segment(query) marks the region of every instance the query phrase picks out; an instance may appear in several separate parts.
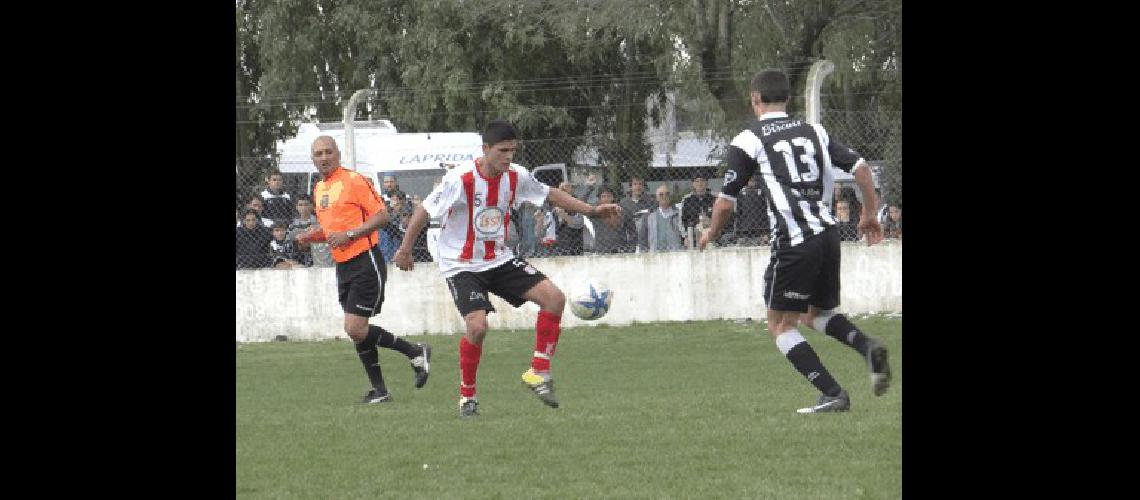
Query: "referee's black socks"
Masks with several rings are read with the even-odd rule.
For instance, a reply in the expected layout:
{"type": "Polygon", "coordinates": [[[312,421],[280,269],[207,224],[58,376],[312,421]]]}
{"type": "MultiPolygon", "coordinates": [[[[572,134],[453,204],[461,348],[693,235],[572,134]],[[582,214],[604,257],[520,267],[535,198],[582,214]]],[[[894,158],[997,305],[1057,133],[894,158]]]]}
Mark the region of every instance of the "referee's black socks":
{"type": "Polygon", "coordinates": [[[376,348],[378,340],[381,336],[379,332],[370,327],[369,332],[364,341],[355,344],[356,350],[372,386],[379,391],[386,393],[387,391],[379,364],[378,353],[376,348]]]}
{"type": "Polygon", "coordinates": [[[377,346],[395,350],[403,354],[410,359],[414,358],[422,354],[422,349],[417,345],[410,343],[405,340],[394,335],[381,327],[374,325],[369,325],[369,338],[372,338],[374,335],[378,337],[377,346]]]}

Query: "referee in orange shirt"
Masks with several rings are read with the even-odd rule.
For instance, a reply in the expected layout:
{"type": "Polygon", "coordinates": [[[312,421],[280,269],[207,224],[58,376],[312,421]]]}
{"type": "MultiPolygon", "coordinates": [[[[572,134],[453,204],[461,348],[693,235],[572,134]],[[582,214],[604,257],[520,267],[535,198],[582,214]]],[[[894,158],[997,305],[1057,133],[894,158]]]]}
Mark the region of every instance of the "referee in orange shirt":
{"type": "Polygon", "coordinates": [[[423,343],[412,344],[375,325],[368,325],[368,318],[379,314],[383,302],[386,277],[386,264],[377,244],[379,240],[377,229],[389,222],[388,211],[373,187],[363,176],[340,165],[340,151],[331,136],[321,136],[314,140],[311,149],[312,161],[323,178],[314,188],[313,199],[320,227],[297,235],[296,240],[303,245],[312,242],[327,241],[336,264],[338,299],[345,313],[344,330],[352,340],[372,386],[361,402],[368,404],[391,401],[391,397],[385,385],[379,362],[377,346],[396,350],[408,357],[415,372],[415,387],[420,388],[426,383],[430,370],[431,347],[423,343]]]}

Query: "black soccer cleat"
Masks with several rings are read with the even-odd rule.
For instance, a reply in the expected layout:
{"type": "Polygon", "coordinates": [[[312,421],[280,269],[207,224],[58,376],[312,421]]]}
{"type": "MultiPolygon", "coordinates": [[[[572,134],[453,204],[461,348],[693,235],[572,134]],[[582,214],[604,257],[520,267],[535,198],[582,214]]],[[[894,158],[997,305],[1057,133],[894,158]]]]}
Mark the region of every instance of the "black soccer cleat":
{"type": "Polygon", "coordinates": [[[888,351],[885,345],[884,345],[877,340],[871,339],[867,358],[871,374],[870,373],[873,393],[876,397],[884,394],[890,385],[891,373],[888,358],[888,351]]]}
{"type": "Polygon", "coordinates": [[[392,401],[391,395],[386,391],[381,392],[374,388],[366,393],[361,402],[363,404],[371,404],[388,402],[392,401]]]}
{"type": "Polygon", "coordinates": [[[841,390],[838,396],[833,397],[821,394],[815,406],[798,409],[797,413],[805,414],[814,413],[841,412],[849,411],[850,407],[850,398],[845,390],[841,390]]]}
{"type": "Polygon", "coordinates": [[[418,343],[422,351],[420,355],[412,359],[410,363],[414,371],[415,379],[415,388],[422,388],[427,382],[430,372],[431,349],[430,345],[423,343],[418,343]]]}
{"type": "Polygon", "coordinates": [[[465,398],[461,397],[459,404],[459,416],[463,418],[472,417],[478,415],[478,401],[474,398],[465,398]]]}

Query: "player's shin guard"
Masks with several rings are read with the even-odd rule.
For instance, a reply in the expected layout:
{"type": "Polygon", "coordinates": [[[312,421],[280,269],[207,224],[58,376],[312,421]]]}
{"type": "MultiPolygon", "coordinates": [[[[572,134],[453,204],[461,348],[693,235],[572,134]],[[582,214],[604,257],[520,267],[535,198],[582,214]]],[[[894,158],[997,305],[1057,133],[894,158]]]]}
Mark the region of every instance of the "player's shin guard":
{"type": "Polygon", "coordinates": [[[842,388],[828,372],[812,348],[801,335],[798,330],[792,329],[777,336],[776,343],[779,349],[800,373],[820,391],[829,396],[838,396],[842,388]]]}
{"type": "Polygon", "coordinates": [[[812,325],[815,330],[823,332],[854,349],[865,357],[868,352],[868,338],[842,314],[837,314],[834,309],[819,312],[814,319],[812,325]]]}
{"type": "Polygon", "coordinates": [[[370,328],[369,333],[363,341],[355,344],[356,351],[359,357],[369,379],[373,387],[383,392],[387,392],[379,364],[378,353],[376,347],[380,334],[370,328]]]}
{"type": "Polygon", "coordinates": [[[536,343],[531,367],[536,374],[549,374],[550,368],[550,357],[554,354],[560,334],[560,316],[544,311],[540,311],[536,323],[536,343]]]}
{"type": "Polygon", "coordinates": [[[369,325],[369,333],[370,337],[375,331],[378,335],[377,346],[395,350],[405,355],[407,358],[412,359],[421,354],[421,350],[418,346],[414,345],[378,326],[374,325],[369,325]]]}
{"type": "Polygon", "coordinates": [[[482,347],[469,342],[465,336],[461,338],[459,346],[459,360],[461,375],[460,395],[465,398],[470,398],[475,396],[476,392],[476,375],[481,355],[482,347]]]}

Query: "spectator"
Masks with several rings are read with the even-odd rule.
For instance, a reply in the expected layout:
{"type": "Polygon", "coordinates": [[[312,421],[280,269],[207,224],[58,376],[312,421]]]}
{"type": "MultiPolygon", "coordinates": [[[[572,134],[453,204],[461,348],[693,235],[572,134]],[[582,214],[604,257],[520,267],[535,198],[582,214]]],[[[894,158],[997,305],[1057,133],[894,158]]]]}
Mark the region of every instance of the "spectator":
{"type": "MultiPolygon", "coordinates": [[[[393,220],[388,225],[389,230],[387,239],[381,238],[381,251],[389,262],[388,256],[393,255],[406,235],[407,228],[414,209],[404,198],[405,194],[401,193],[392,199],[400,199],[400,204],[392,213],[393,220]]],[[[421,231],[419,236],[413,244],[412,255],[414,262],[428,262],[433,261],[427,247],[427,235],[425,231],[421,231]]]]}
{"type": "Polygon", "coordinates": [[[681,220],[683,229],[681,234],[688,237],[691,228],[696,228],[700,221],[701,214],[711,218],[711,211],[715,198],[708,190],[706,178],[697,175],[692,181],[692,192],[683,197],[681,201],[681,220]]]}
{"type": "Polygon", "coordinates": [[[883,224],[884,237],[902,239],[902,221],[901,208],[898,206],[893,204],[888,207],[886,219],[883,224]]]}
{"type": "Polygon", "coordinates": [[[549,205],[544,205],[541,207],[536,207],[534,214],[534,232],[536,236],[536,242],[535,255],[541,257],[557,255],[555,246],[557,239],[557,226],[554,215],[551,211],[549,205]]]}
{"type": "Polygon", "coordinates": [[[511,222],[517,225],[517,231],[519,239],[516,253],[522,257],[530,257],[535,255],[537,242],[536,233],[536,211],[539,209],[529,202],[524,202],[518,210],[513,210],[511,222]]]}
{"type": "Polygon", "coordinates": [[[738,244],[749,246],[767,245],[770,229],[765,199],[758,186],[758,176],[753,175],[748,183],[741,191],[736,203],[736,224],[735,231],[738,244]]]}
{"type": "Polygon", "coordinates": [[[378,247],[386,263],[390,263],[396,250],[398,249],[404,235],[404,231],[399,227],[399,223],[395,221],[391,221],[390,223],[380,228],[378,232],[379,236],[378,247]]]}
{"type": "Polygon", "coordinates": [[[251,209],[243,214],[241,225],[236,228],[236,269],[255,269],[268,267],[270,263],[270,244],[271,236],[269,231],[259,224],[259,216],[257,212],[251,209]]]}
{"type": "Polygon", "coordinates": [[[246,204],[246,210],[250,210],[254,211],[262,226],[268,229],[273,225],[273,220],[268,218],[263,215],[264,209],[264,203],[260,195],[254,195],[249,198],[246,204]]]}
{"type": "Polygon", "coordinates": [[[292,240],[287,238],[288,226],[282,222],[276,222],[272,229],[272,239],[270,243],[271,266],[276,269],[291,269],[311,265],[311,258],[307,265],[302,262],[303,258],[296,248],[292,240]]]}
{"type": "Polygon", "coordinates": [[[240,226],[241,216],[242,212],[246,209],[247,199],[246,189],[239,185],[235,187],[235,208],[238,212],[237,219],[237,226],[240,226]]]}
{"type": "Polygon", "coordinates": [[[390,203],[387,207],[392,222],[380,228],[380,232],[387,232],[388,236],[389,242],[395,244],[390,249],[386,246],[382,236],[381,245],[381,250],[387,261],[391,262],[391,256],[398,247],[403,235],[403,230],[400,223],[400,216],[405,212],[406,200],[406,196],[403,192],[395,191],[390,199],[390,203]]]}
{"type": "MultiPolygon", "coordinates": [[[[297,197],[296,204],[296,214],[289,226],[287,238],[294,241],[297,234],[305,233],[311,228],[321,228],[313,211],[314,207],[310,198],[303,194],[297,197]]],[[[298,245],[297,250],[302,256],[302,261],[306,266],[331,267],[335,265],[327,244],[323,242],[313,242],[306,244],[298,245]]]]}
{"type": "Polygon", "coordinates": [[[859,216],[862,206],[858,199],[855,189],[850,186],[846,186],[837,182],[834,186],[834,200],[832,206],[837,206],[839,201],[847,201],[849,205],[849,210],[852,214],[852,222],[859,223],[859,216]]]}
{"type": "MultiPolygon", "coordinates": [[[[572,213],[560,207],[553,207],[552,212],[555,218],[556,230],[555,255],[582,255],[583,249],[583,239],[584,217],[580,214],[572,213]]],[[[572,196],[572,186],[567,180],[560,184],[559,189],[572,196]]]]}
{"type": "Polygon", "coordinates": [[[390,211],[393,221],[398,222],[399,216],[405,213],[410,215],[414,208],[410,206],[408,199],[406,194],[400,191],[396,191],[391,197],[390,211]]]}
{"type": "Polygon", "coordinates": [[[275,222],[283,222],[287,224],[291,221],[294,210],[294,204],[290,194],[284,191],[283,186],[283,178],[281,172],[271,172],[267,178],[268,187],[259,194],[264,202],[264,210],[261,216],[275,222]]]}
{"type": "Polygon", "coordinates": [[[575,197],[588,203],[596,204],[598,199],[601,186],[598,181],[598,174],[594,172],[590,172],[588,175],[584,185],[576,189],[575,197]]]}
{"type": "Polygon", "coordinates": [[[681,224],[679,211],[671,203],[671,193],[667,185],[662,185],[657,188],[656,195],[658,205],[656,209],[643,211],[641,221],[638,225],[639,245],[642,250],[654,252],[680,250],[684,249],[682,234],[683,228],[681,224]]]}
{"type": "MultiPolygon", "coordinates": [[[[430,262],[433,260],[427,246],[427,231],[420,231],[413,244],[412,255],[414,262],[430,262]]],[[[414,212],[414,208],[409,205],[404,212],[400,214],[399,219],[400,219],[399,226],[402,234],[401,238],[406,237],[408,225],[411,217],[414,212]]]]}
{"type": "Polygon", "coordinates": [[[644,178],[638,177],[632,177],[630,181],[630,195],[621,200],[620,205],[623,210],[625,236],[628,246],[627,251],[632,251],[638,237],[636,221],[637,213],[643,211],[647,213],[658,205],[657,204],[654,197],[645,192],[646,184],[644,178]]]}
{"type": "Polygon", "coordinates": [[[383,189],[381,194],[386,198],[391,200],[398,194],[402,196],[406,200],[406,193],[405,193],[399,189],[398,181],[393,173],[385,173],[382,177],[382,183],[383,189]]]}
{"type": "Polygon", "coordinates": [[[857,228],[857,224],[851,221],[850,212],[850,206],[849,202],[845,200],[836,202],[836,217],[837,221],[836,228],[838,230],[840,241],[861,241],[861,235],[857,228]]]}
{"type": "MultiPolygon", "coordinates": [[[[627,251],[628,246],[623,222],[624,216],[617,214],[602,216],[590,217],[595,233],[595,242],[594,251],[601,253],[619,253],[627,251]]],[[[600,203],[605,204],[614,203],[614,193],[609,187],[601,187],[598,198],[600,203]]]]}

